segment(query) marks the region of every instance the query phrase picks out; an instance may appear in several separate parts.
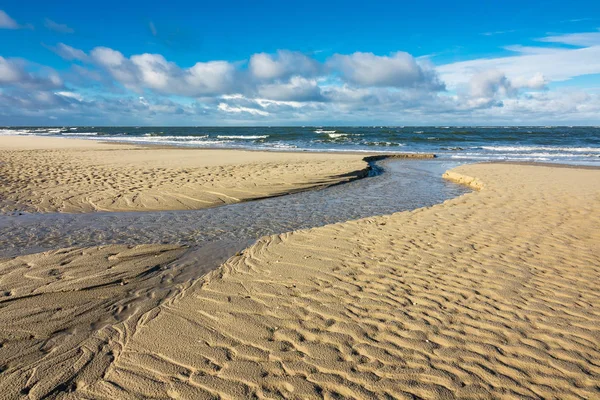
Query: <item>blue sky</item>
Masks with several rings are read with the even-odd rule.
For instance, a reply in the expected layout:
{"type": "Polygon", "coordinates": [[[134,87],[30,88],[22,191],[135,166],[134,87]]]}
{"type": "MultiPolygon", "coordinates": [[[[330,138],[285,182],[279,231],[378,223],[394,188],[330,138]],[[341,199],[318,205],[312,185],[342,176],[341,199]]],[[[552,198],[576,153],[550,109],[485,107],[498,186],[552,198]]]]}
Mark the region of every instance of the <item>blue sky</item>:
{"type": "Polygon", "coordinates": [[[183,2],[120,1],[86,2],[11,1],[0,6],[0,125],[117,125],[214,125],[395,124],[399,125],[456,124],[600,124],[600,2],[553,1],[535,2],[518,1],[406,2],[380,1],[361,2],[323,1],[259,1],[183,2]]]}

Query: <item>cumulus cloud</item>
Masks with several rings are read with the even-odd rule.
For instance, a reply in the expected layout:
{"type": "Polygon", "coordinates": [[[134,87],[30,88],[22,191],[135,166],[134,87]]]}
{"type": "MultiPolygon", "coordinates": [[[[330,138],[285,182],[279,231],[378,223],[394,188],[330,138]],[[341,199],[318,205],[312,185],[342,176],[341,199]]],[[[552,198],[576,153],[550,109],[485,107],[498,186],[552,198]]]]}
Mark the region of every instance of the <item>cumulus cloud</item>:
{"type": "Polygon", "coordinates": [[[263,98],[274,100],[291,101],[320,101],[324,100],[319,87],[316,80],[298,76],[294,76],[288,82],[282,83],[265,84],[258,87],[258,95],[263,98]]]}
{"type": "Polygon", "coordinates": [[[478,98],[492,98],[497,95],[510,97],[517,94],[516,90],[503,72],[496,70],[489,70],[478,73],[472,77],[469,83],[469,93],[471,97],[478,98]]]}
{"type": "Polygon", "coordinates": [[[50,19],[46,18],[44,24],[45,27],[53,31],[61,33],[74,33],[74,29],[73,29],[65,24],[61,24],[54,21],[50,19]]]}
{"type": "Polygon", "coordinates": [[[311,77],[317,75],[320,71],[321,67],[317,61],[301,53],[283,50],[279,50],[276,54],[258,53],[251,56],[249,63],[249,70],[254,77],[265,80],[273,80],[289,78],[295,76],[311,77]]]}
{"type": "Polygon", "coordinates": [[[161,93],[188,96],[216,95],[230,92],[235,79],[236,69],[234,65],[225,61],[219,61],[199,62],[189,68],[181,68],[174,63],[167,61],[162,55],[148,53],[126,57],[119,51],[105,47],[95,47],[88,55],[82,51],[61,43],[54,48],[55,52],[65,59],[85,61],[99,68],[107,73],[115,80],[130,89],[138,92],[148,89],[161,93]]]}
{"type": "Polygon", "coordinates": [[[444,86],[439,80],[433,69],[421,64],[410,54],[403,52],[397,52],[387,56],[378,56],[372,53],[357,52],[350,55],[335,54],[328,62],[329,67],[334,71],[340,74],[341,78],[346,82],[360,86],[408,88],[419,87],[441,90],[444,86]]]}
{"type": "Polygon", "coordinates": [[[0,86],[18,86],[32,88],[56,88],[62,86],[62,81],[56,72],[48,68],[45,69],[45,73],[32,73],[27,70],[27,64],[25,61],[18,59],[5,58],[0,55],[0,86]]]}
{"type": "Polygon", "coordinates": [[[467,120],[516,122],[519,113],[529,113],[533,119],[560,120],[578,115],[592,120],[600,105],[599,95],[582,91],[558,95],[549,83],[591,73],[600,73],[600,46],[590,44],[593,36],[579,37],[547,37],[548,43],[582,44],[577,48],[530,46],[508,46],[514,56],[472,60],[435,67],[427,61],[402,52],[381,56],[370,53],[336,54],[322,62],[298,52],[281,50],[273,54],[257,53],[248,58],[248,62],[206,61],[183,67],[158,54],[149,53],[128,55],[107,47],[97,47],[87,52],[62,43],[50,48],[61,57],[74,63],[61,79],[53,70],[21,60],[0,58],[0,80],[2,104],[12,110],[24,109],[29,115],[43,115],[42,110],[51,110],[54,116],[79,115],[93,121],[100,115],[109,123],[181,122],[174,117],[184,115],[190,124],[251,123],[255,120],[276,123],[374,122],[389,123],[463,123],[467,120]]]}

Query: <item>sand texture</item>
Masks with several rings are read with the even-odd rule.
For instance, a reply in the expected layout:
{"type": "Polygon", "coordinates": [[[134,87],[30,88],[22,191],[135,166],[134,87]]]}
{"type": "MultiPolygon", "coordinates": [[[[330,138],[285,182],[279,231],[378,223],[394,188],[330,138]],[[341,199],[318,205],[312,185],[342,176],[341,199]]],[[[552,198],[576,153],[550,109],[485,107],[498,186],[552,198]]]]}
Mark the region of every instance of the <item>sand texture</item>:
{"type": "MultiPolygon", "coordinates": [[[[474,399],[478,398],[585,399],[600,398],[600,211],[600,170],[589,170],[498,164],[480,164],[455,168],[447,178],[476,186],[480,190],[432,207],[267,237],[228,261],[217,270],[185,287],[143,317],[114,321],[92,338],[109,329],[123,334],[118,339],[102,342],[111,359],[72,379],[73,364],[55,362],[51,371],[26,366],[53,356],[53,347],[34,340],[61,326],[42,326],[37,330],[4,328],[0,360],[8,360],[0,379],[5,398],[17,398],[22,389],[33,398],[71,396],[78,398],[174,398],[179,399],[226,398],[379,398],[474,399]]],[[[8,298],[44,290],[54,280],[43,273],[60,265],[61,251],[4,261],[1,272],[33,264],[30,282],[8,298]]],[[[4,302],[0,314],[39,320],[32,296],[17,301],[9,313],[4,302]]],[[[73,347],[79,364],[85,364],[92,345],[73,347]]],[[[50,311],[50,300],[46,300],[46,320],[60,319],[63,311],[50,311]]],[[[88,249],[90,261],[103,259],[107,250],[88,249]]],[[[168,261],[182,249],[166,247],[160,260],[168,261]]],[[[66,251],[74,261],[83,262],[75,249],[66,251]]],[[[137,256],[140,271],[147,262],[144,254],[137,256]]],[[[99,275],[108,261],[97,261],[99,275]]],[[[134,275],[129,284],[144,287],[134,275]]]]}
{"type": "Polygon", "coordinates": [[[283,194],[340,183],[366,174],[367,164],[360,155],[258,152],[250,151],[160,148],[101,143],[93,141],[55,138],[0,136],[0,212],[28,211],[43,212],[138,211],[198,209],[283,194]]]}
{"type": "Polygon", "coordinates": [[[143,324],[144,320],[165,299],[174,295],[185,285],[180,277],[182,270],[173,262],[186,251],[176,246],[150,245],[132,247],[114,245],[99,248],[79,249],[73,248],[19,257],[15,259],[0,261],[0,399],[21,397],[40,398],[59,394],[77,385],[79,381],[93,381],[100,378],[128,337],[131,330],[130,325],[143,324]]]}

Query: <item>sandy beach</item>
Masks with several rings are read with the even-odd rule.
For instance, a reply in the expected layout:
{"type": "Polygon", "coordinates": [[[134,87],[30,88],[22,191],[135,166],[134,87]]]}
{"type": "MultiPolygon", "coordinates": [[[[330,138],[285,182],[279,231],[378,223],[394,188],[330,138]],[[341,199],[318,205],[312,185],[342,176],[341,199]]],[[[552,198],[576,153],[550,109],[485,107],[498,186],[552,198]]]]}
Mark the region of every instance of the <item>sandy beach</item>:
{"type": "Polygon", "coordinates": [[[199,209],[327,186],[354,179],[367,173],[367,164],[361,155],[310,153],[285,153],[232,150],[185,149],[169,147],[147,147],[84,140],[38,137],[1,136],[0,141],[0,212],[22,211],[43,212],[138,211],[199,209]]]}
{"type": "Polygon", "coordinates": [[[600,170],[505,164],[464,165],[445,174],[447,179],[474,187],[476,191],[431,207],[263,238],[198,281],[186,280],[185,263],[178,261],[186,249],[167,245],[65,249],[4,260],[0,264],[1,347],[0,393],[6,398],[30,397],[119,398],[526,398],[599,398],[600,298],[596,287],[600,274],[600,170]]]}

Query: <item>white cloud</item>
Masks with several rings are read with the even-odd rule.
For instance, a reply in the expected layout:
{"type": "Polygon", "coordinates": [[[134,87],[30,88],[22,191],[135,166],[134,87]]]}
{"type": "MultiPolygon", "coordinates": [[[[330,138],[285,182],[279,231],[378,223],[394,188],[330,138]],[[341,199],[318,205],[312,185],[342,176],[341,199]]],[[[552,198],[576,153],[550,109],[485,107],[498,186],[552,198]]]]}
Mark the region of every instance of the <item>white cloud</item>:
{"type": "Polygon", "coordinates": [[[46,68],[44,74],[40,73],[32,73],[27,70],[27,64],[24,60],[0,57],[0,85],[7,86],[17,86],[33,88],[54,88],[62,86],[62,81],[56,72],[52,69],[46,68]]]}
{"type": "Polygon", "coordinates": [[[97,47],[92,50],[90,54],[93,59],[98,63],[103,66],[109,68],[118,67],[124,64],[126,59],[121,52],[109,48],[103,47],[97,47]]]}
{"type": "MultiPolygon", "coordinates": [[[[531,115],[530,123],[571,119],[597,120],[600,98],[589,88],[572,92],[556,91],[550,83],[600,71],[600,45],[575,48],[535,46],[509,46],[513,56],[466,61],[434,67],[428,60],[400,52],[381,57],[371,53],[336,54],[322,63],[299,52],[281,50],[274,54],[259,53],[251,56],[247,62],[205,61],[184,68],[158,54],[125,55],[116,49],[96,47],[88,53],[59,42],[52,50],[68,61],[80,61],[63,75],[66,85],[53,70],[21,60],[0,58],[1,105],[6,110],[22,109],[31,114],[43,114],[43,110],[51,110],[53,115],[64,116],[62,109],[90,117],[102,114],[110,123],[153,120],[160,117],[164,122],[183,114],[192,123],[250,123],[255,120],[278,123],[333,121],[355,123],[366,121],[417,123],[481,121],[517,122],[522,116],[531,115]],[[85,100],[79,93],[84,86],[86,90],[85,100]],[[445,91],[446,83],[451,91],[445,91]]],[[[566,44],[584,43],[582,38],[548,36],[547,42],[566,44]]],[[[590,37],[586,36],[585,43],[590,44],[590,37]]]]}
{"type": "Polygon", "coordinates": [[[512,85],[503,72],[496,70],[489,70],[487,71],[483,71],[472,76],[469,85],[469,96],[476,98],[485,98],[487,99],[495,97],[497,95],[510,97],[516,95],[516,90],[512,85]]]}
{"type": "Polygon", "coordinates": [[[184,71],[184,80],[183,84],[188,85],[192,88],[192,92],[194,96],[210,94],[216,94],[226,92],[230,92],[234,83],[236,70],[234,65],[225,61],[212,61],[208,62],[199,62],[190,68],[184,71]]]}
{"type": "Polygon", "coordinates": [[[253,108],[245,107],[238,106],[238,107],[234,106],[224,103],[219,103],[218,108],[220,110],[229,113],[248,113],[254,115],[264,116],[268,116],[270,114],[265,111],[253,108]]]}
{"type": "Polygon", "coordinates": [[[397,52],[389,56],[378,56],[371,53],[356,52],[350,55],[335,54],[327,63],[333,71],[339,73],[344,81],[360,86],[373,87],[390,87],[403,88],[420,87],[436,89],[442,89],[443,85],[438,79],[434,70],[425,65],[420,64],[413,56],[404,52],[397,52]]]}
{"type": "Polygon", "coordinates": [[[289,78],[296,75],[307,77],[311,77],[317,75],[320,71],[320,66],[318,62],[301,53],[284,50],[279,50],[275,55],[264,53],[258,53],[251,56],[249,63],[249,70],[254,77],[265,80],[272,80],[289,78]]]}
{"type": "Polygon", "coordinates": [[[268,84],[262,85],[258,87],[258,95],[264,98],[273,100],[294,101],[319,101],[323,100],[320,87],[318,85],[316,80],[297,76],[293,76],[289,82],[268,84]]]}
{"type": "Polygon", "coordinates": [[[88,56],[84,51],[72,47],[63,43],[59,43],[53,47],[47,47],[51,50],[57,54],[62,58],[68,61],[76,60],[83,61],[88,61],[88,56]]]}
{"type": "Polygon", "coordinates": [[[83,97],[79,94],[74,92],[66,91],[62,91],[58,92],[55,92],[55,94],[60,96],[68,98],[77,100],[78,101],[83,101],[83,97]]]}
{"type": "Polygon", "coordinates": [[[34,29],[34,26],[31,24],[19,24],[4,11],[0,9],[0,29],[34,29]]]}
{"type": "Polygon", "coordinates": [[[65,24],[61,24],[47,18],[45,20],[44,26],[49,29],[56,32],[63,33],[74,33],[74,29],[73,29],[65,24]]]}
{"type": "Polygon", "coordinates": [[[576,46],[587,47],[600,45],[600,32],[586,32],[582,33],[576,33],[548,36],[537,40],[544,42],[553,43],[558,43],[576,46]]]}
{"type": "Polygon", "coordinates": [[[20,25],[13,19],[4,11],[0,9],[0,29],[19,29],[20,25]]]}
{"type": "Polygon", "coordinates": [[[138,92],[149,89],[160,93],[194,97],[208,95],[218,95],[231,92],[235,79],[236,70],[235,65],[225,61],[219,61],[199,62],[189,68],[181,68],[174,63],[166,60],[162,55],[146,53],[132,56],[127,58],[119,51],[104,47],[96,47],[90,53],[89,58],[83,51],[61,44],[57,48],[57,52],[65,58],[72,58],[89,62],[107,73],[118,82],[130,89],[138,92]]]}
{"type": "Polygon", "coordinates": [[[6,59],[0,56],[0,83],[14,83],[20,81],[22,78],[24,73],[22,67],[17,62],[6,59]]]}
{"type": "MultiPolygon", "coordinates": [[[[525,82],[542,76],[545,82],[565,81],[578,76],[600,73],[600,43],[586,47],[573,49],[526,46],[508,46],[507,49],[517,52],[519,55],[504,57],[479,59],[448,64],[437,67],[440,77],[451,89],[455,89],[469,82],[471,76],[492,69],[502,71],[512,82],[525,82]]],[[[558,43],[593,43],[596,39],[591,39],[595,33],[588,34],[575,34],[547,37],[543,41],[558,43]]]]}

